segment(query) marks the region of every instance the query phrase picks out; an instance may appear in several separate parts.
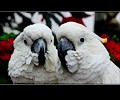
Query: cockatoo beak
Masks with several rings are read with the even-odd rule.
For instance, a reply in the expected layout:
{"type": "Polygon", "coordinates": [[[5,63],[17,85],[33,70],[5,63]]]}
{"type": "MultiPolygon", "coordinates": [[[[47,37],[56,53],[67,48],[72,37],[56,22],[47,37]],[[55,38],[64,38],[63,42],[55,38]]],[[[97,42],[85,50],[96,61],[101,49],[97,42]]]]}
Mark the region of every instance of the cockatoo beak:
{"type": "Polygon", "coordinates": [[[91,35],[94,35],[101,43],[105,44],[103,43],[107,43],[107,38],[103,38],[98,36],[99,35],[93,34],[91,35]]]}
{"type": "Polygon", "coordinates": [[[64,66],[66,68],[67,68],[65,58],[66,54],[67,56],[67,51],[70,50],[75,50],[74,44],[65,37],[62,37],[58,43],[58,55],[61,61],[63,67],[64,66]]]}
{"type": "Polygon", "coordinates": [[[100,41],[104,44],[105,43],[107,43],[107,38],[105,38],[100,41]]]}
{"type": "Polygon", "coordinates": [[[32,45],[31,47],[31,51],[38,54],[39,65],[41,65],[45,63],[45,54],[47,50],[46,41],[44,39],[40,38],[36,40],[35,40],[32,45]]]}

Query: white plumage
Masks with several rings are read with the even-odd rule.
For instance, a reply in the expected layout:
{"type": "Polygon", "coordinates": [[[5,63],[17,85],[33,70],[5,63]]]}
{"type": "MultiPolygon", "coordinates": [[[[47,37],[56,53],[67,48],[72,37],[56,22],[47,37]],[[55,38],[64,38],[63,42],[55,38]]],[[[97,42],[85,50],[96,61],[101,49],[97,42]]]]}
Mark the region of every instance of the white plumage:
{"type": "Polygon", "coordinates": [[[35,23],[37,24],[30,25],[25,28],[15,40],[14,43],[14,51],[9,62],[8,69],[8,73],[10,76],[14,84],[15,83],[23,83],[40,84],[44,83],[48,84],[53,83],[57,83],[57,79],[55,75],[55,66],[59,66],[57,65],[58,61],[58,56],[56,47],[54,45],[54,37],[53,37],[51,29],[45,25],[40,23],[35,23]],[[41,62],[40,63],[39,58],[41,61],[41,62]],[[44,62],[42,62],[42,61],[46,61],[44,62]],[[41,57],[42,54],[42,59],[41,57]],[[35,42],[36,41],[38,42],[35,42]],[[44,59],[46,60],[43,60],[44,59]]]}
{"type": "Polygon", "coordinates": [[[120,84],[120,70],[110,59],[109,53],[108,52],[102,43],[106,42],[106,39],[103,39],[101,38],[93,32],[86,27],[80,24],[73,22],[68,22],[63,24],[59,27],[57,35],[58,45],[58,51],[59,57],[61,61],[62,66],[56,68],[57,77],[59,81],[59,83],[68,84],[120,84]]]}

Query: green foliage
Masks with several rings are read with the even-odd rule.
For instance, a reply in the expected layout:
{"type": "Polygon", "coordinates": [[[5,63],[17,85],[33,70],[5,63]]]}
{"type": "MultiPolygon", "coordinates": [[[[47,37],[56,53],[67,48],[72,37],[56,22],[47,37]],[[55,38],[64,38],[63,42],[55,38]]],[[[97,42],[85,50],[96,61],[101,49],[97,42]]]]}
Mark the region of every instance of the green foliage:
{"type": "Polygon", "coordinates": [[[7,34],[8,33],[4,33],[0,36],[0,40],[8,40],[10,38],[15,38],[17,36],[13,33],[7,34]]]}
{"type": "Polygon", "coordinates": [[[119,42],[120,40],[117,36],[118,35],[113,35],[112,39],[117,42],[119,42]]]}

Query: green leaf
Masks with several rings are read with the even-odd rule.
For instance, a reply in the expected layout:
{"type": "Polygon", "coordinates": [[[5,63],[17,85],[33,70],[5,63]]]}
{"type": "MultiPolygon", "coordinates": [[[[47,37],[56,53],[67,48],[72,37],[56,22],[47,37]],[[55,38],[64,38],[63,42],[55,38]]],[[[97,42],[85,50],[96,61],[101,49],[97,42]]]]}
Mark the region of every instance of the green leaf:
{"type": "Polygon", "coordinates": [[[114,58],[114,55],[113,54],[109,54],[110,56],[110,58],[114,58]]]}
{"type": "Polygon", "coordinates": [[[0,36],[0,40],[6,40],[10,38],[10,36],[6,33],[2,33],[4,34],[0,36]]]}
{"type": "Polygon", "coordinates": [[[58,17],[56,17],[52,14],[50,14],[50,15],[57,24],[60,25],[60,21],[56,18],[58,17]]]}
{"type": "Polygon", "coordinates": [[[59,12],[56,13],[61,16],[63,19],[64,16],[59,12]]]}
{"type": "Polygon", "coordinates": [[[50,29],[52,24],[51,23],[49,14],[44,14],[44,17],[46,21],[46,24],[50,29]]]}
{"type": "Polygon", "coordinates": [[[4,34],[0,36],[0,40],[8,40],[10,38],[15,38],[17,36],[13,33],[8,34],[6,33],[2,33],[4,34]]]}
{"type": "Polygon", "coordinates": [[[112,39],[117,42],[119,42],[120,41],[118,37],[116,36],[118,35],[113,35],[112,39]]]}
{"type": "Polygon", "coordinates": [[[13,33],[11,33],[9,34],[10,38],[16,38],[16,35],[13,33]]]}

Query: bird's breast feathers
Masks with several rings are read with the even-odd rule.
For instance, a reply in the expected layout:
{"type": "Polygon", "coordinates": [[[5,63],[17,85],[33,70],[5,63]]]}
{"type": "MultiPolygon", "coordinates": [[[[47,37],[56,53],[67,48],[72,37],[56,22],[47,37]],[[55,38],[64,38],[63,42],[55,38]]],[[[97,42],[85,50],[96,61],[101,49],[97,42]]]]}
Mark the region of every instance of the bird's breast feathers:
{"type": "Polygon", "coordinates": [[[70,82],[69,80],[71,80],[72,83],[73,80],[73,83],[90,83],[94,82],[95,79],[101,75],[102,75],[105,70],[106,67],[105,66],[107,65],[103,64],[107,62],[106,61],[101,59],[103,57],[100,55],[95,55],[92,57],[89,56],[91,55],[86,55],[86,52],[85,51],[81,52],[79,51],[75,51],[69,50],[67,53],[66,57],[65,58],[66,62],[67,62],[66,64],[68,68],[69,72],[65,70],[63,69],[65,68],[62,68],[63,72],[64,73],[60,74],[59,75],[60,80],[63,80],[63,82],[70,82]],[[65,81],[66,80],[67,80],[69,81],[65,81]]]}

